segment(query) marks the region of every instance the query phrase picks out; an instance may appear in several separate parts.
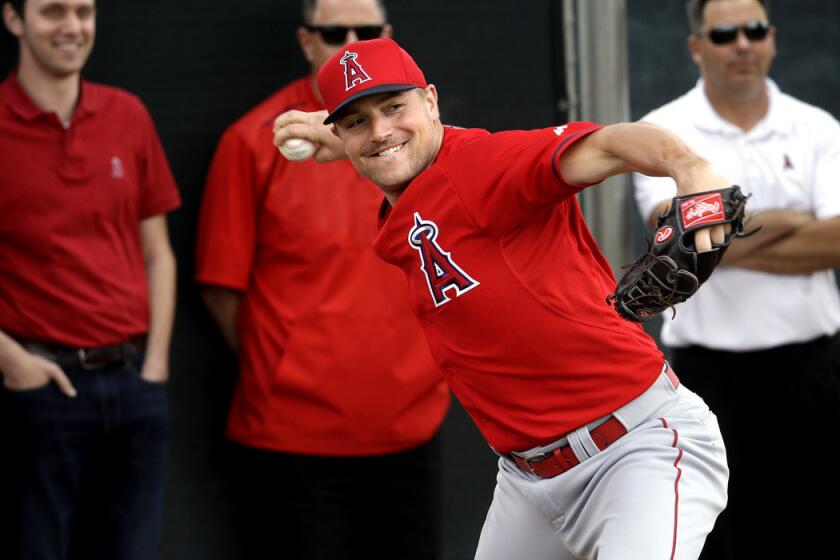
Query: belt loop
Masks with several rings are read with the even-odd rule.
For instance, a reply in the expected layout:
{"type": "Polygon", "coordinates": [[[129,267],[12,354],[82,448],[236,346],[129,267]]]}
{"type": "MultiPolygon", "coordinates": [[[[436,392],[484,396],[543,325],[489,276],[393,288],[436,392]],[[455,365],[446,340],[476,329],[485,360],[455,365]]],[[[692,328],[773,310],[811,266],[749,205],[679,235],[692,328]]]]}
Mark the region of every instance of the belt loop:
{"type": "MultiPolygon", "coordinates": [[[[587,427],[583,427],[576,430],[574,434],[579,441],[582,449],[587,455],[589,457],[596,455],[601,451],[592,437],[590,432],[587,427]]],[[[577,449],[573,445],[572,447],[577,453],[577,449]]]]}
{"type": "Polygon", "coordinates": [[[575,456],[579,462],[582,462],[589,458],[589,454],[581,440],[580,433],[582,429],[588,436],[588,432],[586,431],[586,427],[583,427],[568,433],[566,436],[570,447],[575,456]]]}

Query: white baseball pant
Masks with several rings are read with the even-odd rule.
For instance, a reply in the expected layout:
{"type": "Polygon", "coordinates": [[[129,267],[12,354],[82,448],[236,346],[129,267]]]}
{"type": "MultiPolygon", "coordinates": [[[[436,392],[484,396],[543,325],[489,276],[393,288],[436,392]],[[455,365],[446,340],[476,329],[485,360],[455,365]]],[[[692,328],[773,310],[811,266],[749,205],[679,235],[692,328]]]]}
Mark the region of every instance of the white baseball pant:
{"type": "Polygon", "coordinates": [[[475,560],[686,560],[698,558],[706,537],[726,504],[728,471],[724,446],[716,418],[700,397],[681,385],[676,390],[664,372],[646,392],[614,413],[629,432],[602,451],[598,450],[585,428],[571,433],[569,440],[580,464],[552,478],[544,479],[522,471],[507,457],[500,457],[496,488],[477,548],[475,560]]]}

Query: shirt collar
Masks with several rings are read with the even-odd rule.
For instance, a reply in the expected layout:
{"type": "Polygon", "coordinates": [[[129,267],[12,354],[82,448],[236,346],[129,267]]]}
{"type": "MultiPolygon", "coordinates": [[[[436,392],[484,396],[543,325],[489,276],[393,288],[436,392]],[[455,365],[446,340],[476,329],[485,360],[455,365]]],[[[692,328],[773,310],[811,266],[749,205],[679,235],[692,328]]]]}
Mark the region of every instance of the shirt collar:
{"type": "Polygon", "coordinates": [[[74,119],[79,115],[89,115],[95,113],[102,105],[102,99],[86,80],[82,79],[80,81],[80,94],[76,109],[74,113],[74,119]]]}
{"type": "Polygon", "coordinates": [[[769,130],[783,134],[791,132],[795,123],[791,112],[785,110],[785,102],[784,97],[775,82],[768,78],[766,79],[769,98],[769,104],[768,113],[755,129],[766,125],[769,130]]]}
{"type": "MultiPolygon", "coordinates": [[[[714,109],[705,93],[703,81],[701,77],[695,87],[689,94],[692,98],[697,109],[694,120],[695,126],[705,131],[728,135],[744,135],[743,131],[738,127],[722,118],[714,109]]],[[[773,133],[787,133],[793,127],[793,122],[790,117],[781,106],[783,101],[782,95],[777,85],[770,78],[765,78],[769,101],[768,112],[760,122],[751,130],[746,135],[751,137],[762,136],[773,133]]]]}
{"type": "MultiPolygon", "coordinates": [[[[17,78],[17,70],[16,67],[0,86],[0,91],[5,91],[5,100],[11,111],[24,120],[31,121],[43,116],[55,114],[50,111],[46,111],[36,104],[20,84],[17,78]]],[[[80,95],[71,120],[76,120],[82,115],[93,114],[101,105],[95,92],[85,80],[80,80],[80,95]]]]}

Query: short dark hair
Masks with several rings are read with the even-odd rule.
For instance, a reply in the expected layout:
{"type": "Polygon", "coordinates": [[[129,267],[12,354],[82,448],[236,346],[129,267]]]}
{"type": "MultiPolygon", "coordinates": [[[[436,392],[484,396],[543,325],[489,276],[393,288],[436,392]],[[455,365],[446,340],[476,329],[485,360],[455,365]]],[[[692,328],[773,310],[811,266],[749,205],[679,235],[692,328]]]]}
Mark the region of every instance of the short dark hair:
{"type": "MultiPolygon", "coordinates": [[[[302,5],[302,12],[303,22],[307,24],[312,23],[312,19],[318,4],[318,0],[303,0],[302,5]]],[[[377,5],[381,12],[385,21],[387,21],[387,14],[384,0],[375,0],[377,5]]]]}
{"type": "MultiPolygon", "coordinates": [[[[688,0],[686,7],[687,16],[692,33],[699,33],[704,21],[704,11],[707,4],[711,1],[718,1],[716,0],[688,0]]],[[[769,17],[769,6],[767,0],[756,0],[764,9],[769,17]]]]}

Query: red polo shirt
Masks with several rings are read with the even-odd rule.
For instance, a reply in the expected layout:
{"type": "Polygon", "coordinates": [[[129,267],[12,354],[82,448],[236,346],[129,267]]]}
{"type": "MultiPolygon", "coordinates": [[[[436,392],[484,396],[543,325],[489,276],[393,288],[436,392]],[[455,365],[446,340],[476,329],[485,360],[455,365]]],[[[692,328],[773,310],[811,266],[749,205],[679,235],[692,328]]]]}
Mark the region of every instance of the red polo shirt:
{"type": "Polygon", "coordinates": [[[82,81],[79,100],[68,128],[64,127],[57,115],[41,110],[23,90],[13,74],[0,85],[0,329],[20,337],[89,348],[117,342],[147,331],[149,317],[146,277],[140,242],[139,222],[178,207],[180,199],[150,116],[138,98],[118,89],[82,81]]]}
{"type": "Polygon", "coordinates": [[[197,251],[197,281],[238,290],[243,294],[237,318],[240,370],[227,427],[228,437],[245,445],[287,452],[323,455],[365,455],[399,451],[424,443],[438,430],[451,399],[442,376],[430,357],[423,334],[407,303],[404,277],[398,269],[381,261],[370,248],[376,232],[376,212],[381,196],[379,189],[356,172],[349,160],[320,165],[313,160],[290,164],[271,143],[274,117],[290,109],[313,111],[323,108],[314,95],[308,78],[287,85],[232,125],[222,137],[209,173],[202,206],[197,251]]]}
{"type": "Polygon", "coordinates": [[[410,183],[392,210],[386,204],[374,250],[384,259],[403,268],[407,276],[412,307],[422,324],[435,359],[444,370],[450,386],[491,445],[498,451],[524,450],[550,442],[571,431],[616,410],[646,390],[661,371],[664,357],[640,325],[624,321],[604,300],[616,285],[609,265],[600,252],[587,227],[574,195],[584,187],[565,183],[557,165],[567,147],[600,127],[591,123],[574,123],[553,129],[492,134],[482,130],[446,129],[443,145],[433,164],[410,183]]]}

